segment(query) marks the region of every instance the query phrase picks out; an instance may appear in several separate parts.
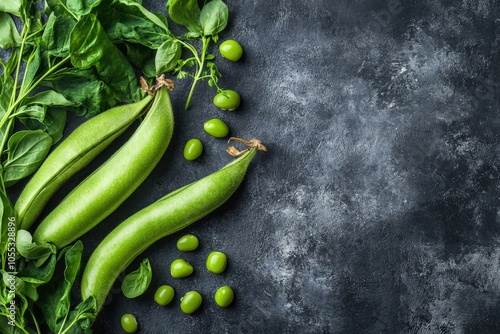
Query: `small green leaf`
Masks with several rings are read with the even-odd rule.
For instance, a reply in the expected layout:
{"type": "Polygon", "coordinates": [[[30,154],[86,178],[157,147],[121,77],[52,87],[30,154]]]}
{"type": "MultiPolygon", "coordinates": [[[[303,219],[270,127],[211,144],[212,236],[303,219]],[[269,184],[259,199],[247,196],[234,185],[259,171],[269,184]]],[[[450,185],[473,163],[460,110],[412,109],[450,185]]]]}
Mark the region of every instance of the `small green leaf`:
{"type": "Polygon", "coordinates": [[[20,255],[28,259],[34,260],[41,259],[46,259],[52,254],[56,253],[56,247],[51,244],[47,244],[39,245],[32,241],[32,236],[29,231],[23,230],[18,230],[17,234],[16,243],[16,247],[20,255]]]}
{"type": "Polygon", "coordinates": [[[21,13],[23,6],[23,0],[2,0],[0,3],[0,12],[4,12],[13,14],[19,17],[21,13]]]}
{"type": "Polygon", "coordinates": [[[109,39],[100,23],[94,14],[90,14],[85,16],[79,21],[71,32],[70,43],[70,52],[72,64],[77,68],[83,69],[94,68],[98,74],[100,79],[109,87],[117,99],[127,103],[139,100],[142,96],[138,85],[138,81],[133,68],[124,55],[109,39]]]}
{"type": "Polygon", "coordinates": [[[56,92],[52,90],[47,90],[37,94],[33,96],[27,97],[23,100],[23,104],[27,105],[30,104],[36,104],[48,106],[76,106],[79,104],[68,100],[65,96],[60,93],[56,92]]]}
{"type": "Polygon", "coordinates": [[[4,12],[0,12],[0,48],[7,49],[11,49],[9,48],[15,47],[21,44],[21,38],[18,31],[12,18],[9,14],[4,12]]]}
{"type": "Polygon", "coordinates": [[[188,72],[184,71],[179,71],[177,75],[178,80],[179,79],[183,79],[187,77],[188,76],[188,72]]]}
{"type": "Polygon", "coordinates": [[[226,4],[221,0],[212,0],[204,5],[200,13],[200,22],[203,29],[203,34],[206,36],[215,36],[219,33],[224,30],[227,25],[228,21],[228,8],[226,4]]]}
{"type": "Polygon", "coordinates": [[[157,51],[155,58],[156,75],[169,72],[175,69],[177,63],[181,56],[182,49],[180,44],[174,39],[168,39],[161,45],[157,51]]]}
{"type": "Polygon", "coordinates": [[[136,270],[126,275],[122,283],[122,290],[124,295],[128,298],[134,298],[141,295],[146,291],[150,284],[152,277],[152,271],[149,260],[145,258],[140,265],[139,269],[136,270]]]}
{"type": "Polygon", "coordinates": [[[49,54],[58,57],[65,57],[69,55],[70,41],[70,33],[76,24],[76,20],[72,17],[68,16],[57,16],[52,13],[49,17],[42,35],[42,38],[40,44],[49,54]]]}
{"type": "Polygon", "coordinates": [[[38,130],[33,131],[29,130],[23,130],[15,133],[11,136],[8,142],[8,152],[7,159],[4,164],[4,181],[7,187],[30,175],[39,167],[47,155],[52,144],[52,140],[50,136],[42,131],[38,130]]]}
{"type": "Polygon", "coordinates": [[[167,10],[170,17],[174,22],[187,28],[191,32],[200,34],[202,32],[202,28],[199,20],[200,18],[200,10],[197,0],[169,0],[167,4],[167,10]]]}

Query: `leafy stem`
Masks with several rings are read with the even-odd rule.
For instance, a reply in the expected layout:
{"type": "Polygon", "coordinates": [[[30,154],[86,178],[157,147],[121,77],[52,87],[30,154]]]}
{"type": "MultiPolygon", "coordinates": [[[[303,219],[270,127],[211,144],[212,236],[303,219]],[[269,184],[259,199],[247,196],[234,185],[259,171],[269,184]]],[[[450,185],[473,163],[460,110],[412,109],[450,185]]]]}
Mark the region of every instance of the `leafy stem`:
{"type": "Polygon", "coordinates": [[[197,63],[197,68],[194,76],[193,77],[193,82],[186,101],[185,108],[187,110],[190,104],[190,102],[194,93],[195,88],[198,82],[198,81],[202,79],[203,70],[205,66],[206,51],[210,42],[210,37],[202,36],[202,43],[201,58],[195,48],[190,45],[187,49],[190,49],[194,56],[197,63]]]}

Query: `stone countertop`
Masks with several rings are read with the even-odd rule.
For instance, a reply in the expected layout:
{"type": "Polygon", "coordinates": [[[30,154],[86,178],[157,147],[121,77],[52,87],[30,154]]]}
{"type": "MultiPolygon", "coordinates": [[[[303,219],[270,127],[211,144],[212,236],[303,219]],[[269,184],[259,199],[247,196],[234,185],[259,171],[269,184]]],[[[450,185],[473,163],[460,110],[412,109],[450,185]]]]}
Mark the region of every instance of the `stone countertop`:
{"type": "MultiPolygon", "coordinates": [[[[246,179],[235,196],[213,214],[151,247],[134,262],[129,270],[136,269],[142,258],[149,258],[155,275],[145,295],[129,301],[115,288],[96,323],[96,333],[120,333],[119,317],[128,312],[136,315],[143,333],[475,333],[500,333],[500,180],[500,77],[500,8],[494,0],[455,1],[433,0],[402,2],[397,0],[229,1],[230,25],[219,39],[237,39],[246,53],[239,63],[216,59],[222,75],[221,86],[239,91],[244,102],[236,112],[219,111],[210,103],[215,90],[199,84],[190,110],[183,110],[189,82],[178,80],[172,98],[176,115],[176,129],[170,150],[149,178],[120,208],[83,241],[92,246],[116,223],[170,191],[216,170],[232,159],[225,154],[226,141],[209,137],[203,131],[203,121],[216,116],[228,122],[233,136],[261,139],[269,149],[254,158],[246,179]],[[180,295],[193,288],[205,297],[201,309],[192,315],[184,315],[177,306],[180,295]],[[221,275],[210,274],[203,265],[207,254],[215,249],[228,254],[228,269],[221,275]],[[182,158],[183,143],[194,136],[203,140],[206,150],[200,161],[188,162],[182,158]],[[169,276],[169,264],[180,256],[192,263],[196,272],[190,277],[176,281],[169,276]],[[175,287],[177,295],[173,305],[161,308],[152,301],[155,288],[163,283],[175,287]],[[227,309],[218,308],[212,300],[216,288],[227,284],[235,288],[236,302],[227,309]],[[184,254],[176,250],[175,241],[186,232],[200,237],[199,250],[184,254]]],[[[144,6],[165,12],[164,1],[144,0],[144,6]]]]}

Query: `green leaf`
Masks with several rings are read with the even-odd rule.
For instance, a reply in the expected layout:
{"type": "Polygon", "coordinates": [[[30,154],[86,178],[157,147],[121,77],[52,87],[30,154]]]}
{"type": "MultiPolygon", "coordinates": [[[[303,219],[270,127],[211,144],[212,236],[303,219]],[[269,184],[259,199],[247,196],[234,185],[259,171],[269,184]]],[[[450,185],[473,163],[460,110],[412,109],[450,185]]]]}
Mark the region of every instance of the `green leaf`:
{"type": "Polygon", "coordinates": [[[45,260],[52,254],[56,252],[55,246],[51,244],[47,244],[39,245],[32,241],[32,236],[29,231],[23,230],[18,230],[17,235],[16,242],[16,246],[19,254],[27,259],[34,260],[41,259],[45,260]]]}
{"type": "Polygon", "coordinates": [[[50,136],[42,131],[21,130],[15,133],[11,136],[8,142],[8,152],[7,159],[4,164],[4,181],[6,186],[9,186],[26,177],[33,173],[41,164],[47,155],[52,144],[52,140],[50,136]]]}
{"type": "Polygon", "coordinates": [[[36,47],[31,53],[26,63],[26,68],[21,88],[20,93],[21,94],[27,91],[32,85],[35,79],[40,67],[41,63],[41,55],[40,48],[36,47]]]}
{"type": "Polygon", "coordinates": [[[7,49],[20,45],[22,41],[18,31],[12,18],[9,14],[4,12],[0,12],[0,48],[7,49]]]}
{"type": "MultiPolygon", "coordinates": [[[[12,247],[15,247],[16,214],[15,211],[14,206],[11,201],[6,194],[2,191],[0,191],[0,255],[4,255],[8,251],[11,253],[16,250],[12,247]]],[[[6,270],[12,272],[16,270],[15,265],[8,262],[4,264],[6,270]]]]}
{"type": "Polygon", "coordinates": [[[65,16],[75,18],[79,18],[90,13],[94,7],[96,7],[102,0],[46,0],[46,11],[51,14],[53,13],[58,16],[65,16]]]}
{"type": "Polygon", "coordinates": [[[75,67],[83,69],[94,67],[100,77],[111,90],[118,100],[129,103],[141,99],[141,94],[134,70],[126,58],[108,38],[96,16],[89,14],[80,20],[76,25],[71,33],[70,47],[71,61],[75,67]]]}
{"type": "Polygon", "coordinates": [[[56,261],[57,257],[55,252],[49,254],[46,261],[43,262],[43,264],[38,263],[35,261],[28,261],[26,266],[16,275],[26,283],[34,285],[36,287],[46,284],[50,281],[55,271],[56,265],[56,261]]]}
{"type": "Polygon", "coordinates": [[[200,16],[200,22],[203,29],[203,34],[206,36],[215,36],[219,33],[224,30],[227,25],[228,21],[228,8],[226,4],[221,0],[212,0],[204,5],[201,11],[200,16]]]}
{"type": "Polygon", "coordinates": [[[155,61],[156,75],[169,72],[175,69],[178,61],[181,57],[182,49],[181,44],[174,39],[167,39],[158,49],[155,57],[155,61]]]}
{"type": "Polygon", "coordinates": [[[76,115],[84,115],[91,117],[117,104],[117,100],[110,88],[104,81],[99,78],[94,68],[89,69],[68,69],[51,78],[45,84],[52,88],[57,92],[65,96],[66,99],[78,103],[79,107],[74,108],[68,106],[67,110],[76,115]]]}
{"type": "Polygon", "coordinates": [[[50,55],[63,58],[69,55],[70,41],[70,34],[77,21],[73,17],[63,16],[56,16],[53,12],[49,17],[42,35],[42,38],[40,44],[50,55]]]}
{"type": "Polygon", "coordinates": [[[78,240],[74,245],[68,246],[61,250],[58,259],[58,263],[63,258],[64,268],[62,274],[59,269],[63,269],[56,266],[56,272],[51,280],[46,284],[39,288],[39,299],[35,302],[42,312],[45,320],[52,332],[59,333],[66,323],[71,310],[71,292],[81,265],[81,259],[83,251],[83,244],[78,240]]]}
{"type": "Polygon", "coordinates": [[[144,259],[141,263],[139,269],[136,270],[126,275],[123,281],[121,286],[123,294],[128,298],[133,298],[137,297],[141,295],[146,291],[150,284],[152,277],[152,271],[150,263],[148,259],[144,259]]]}
{"type": "Polygon", "coordinates": [[[10,13],[20,17],[23,6],[23,1],[21,0],[2,0],[0,3],[0,12],[10,13]]]}
{"type": "Polygon", "coordinates": [[[76,106],[79,104],[74,102],[67,100],[64,95],[53,90],[47,90],[36,94],[32,96],[27,97],[23,100],[23,104],[27,105],[31,104],[35,104],[49,106],[76,106]]]}
{"type": "Polygon", "coordinates": [[[191,32],[202,34],[202,28],[200,22],[200,9],[197,0],[169,0],[167,3],[167,8],[168,14],[172,21],[187,28],[191,32]]]}
{"type": "Polygon", "coordinates": [[[28,117],[42,121],[45,117],[46,111],[46,107],[42,105],[38,105],[32,104],[33,105],[29,105],[21,106],[18,111],[20,115],[18,117],[22,118],[27,116],[28,117]]]}
{"type": "Polygon", "coordinates": [[[161,19],[155,14],[150,12],[138,3],[124,0],[115,0],[113,1],[103,2],[97,9],[97,17],[110,40],[116,43],[128,42],[141,44],[153,49],[157,48],[162,44],[165,39],[173,37],[172,33],[169,30],[166,21],[161,19]]]}

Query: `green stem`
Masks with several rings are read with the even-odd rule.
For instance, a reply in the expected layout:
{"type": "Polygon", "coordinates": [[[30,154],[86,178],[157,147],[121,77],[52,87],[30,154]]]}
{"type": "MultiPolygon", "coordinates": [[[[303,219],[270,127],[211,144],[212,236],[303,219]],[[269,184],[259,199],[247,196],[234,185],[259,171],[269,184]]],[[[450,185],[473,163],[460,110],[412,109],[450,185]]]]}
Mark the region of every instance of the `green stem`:
{"type": "Polygon", "coordinates": [[[194,93],[194,90],[198,81],[199,81],[202,76],[203,71],[205,63],[206,52],[210,41],[210,37],[207,37],[203,36],[202,39],[202,44],[201,59],[196,53],[195,56],[198,63],[198,64],[196,73],[194,77],[193,76],[194,80],[188,95],[185,106],[185,110],[189,109],[190,102],[194,93]]]}
{"type": "MultiPolygon", "coordinates": [[[[33,83],[33,85],[15,99],[15,101],[11,102],[7,111],[0,122],[0,130],[4,126],[7,120],[10,119],[13,112],[27,95],[33,91],[43,80],[67,62],[71,58],[68,56],[63,59],[58,63],[44,73],[38,80],[33,83]]],[[[1,149],[0,152],[4,152],[1,149]]]]}

